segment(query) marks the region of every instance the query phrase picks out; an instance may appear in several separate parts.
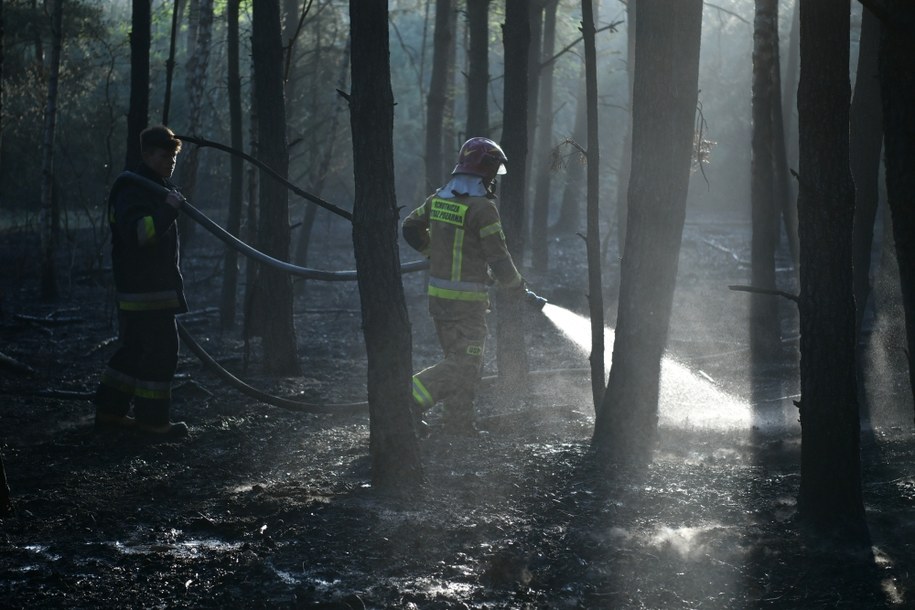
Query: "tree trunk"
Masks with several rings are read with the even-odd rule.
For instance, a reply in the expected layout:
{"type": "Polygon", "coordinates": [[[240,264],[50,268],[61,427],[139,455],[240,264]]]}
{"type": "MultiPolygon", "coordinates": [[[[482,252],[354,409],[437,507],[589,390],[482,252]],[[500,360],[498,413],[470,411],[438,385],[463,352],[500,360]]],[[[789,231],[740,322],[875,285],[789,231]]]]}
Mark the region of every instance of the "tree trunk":
{"type": "MultiPolygon", "coordinates": [[[[185,85],[188,96],[189,115],[188,120],[188,134],[199,135],[202,128],[202,117],[204,96],[206,89],[214,12],[213,7],[213,0],[197,0],[196,27],[192,29],[197,35],[193,40],[193,47],[188,49],[189,55],[186,65],[186,74],[185,85]]],[[[181,169],[182,192],[193,201],[196,193],[196,185],[199,163],[199,147],[195,146],[189,149],[185,156],[181,169]]],[[[182,248],[189,242],[195,231],[196,224],[186,215],[180,215],[179,226],[183,239],[182,248]]]]}
{"type": "Polygon", "coordinates": [[[591,323],[592,351],[589,358],[592,380],[592,393],[595,412],[599,409],[605,388],[604,383],[605,363],[603,299],[600,239],[599,190],[600,155],[598,115],[595,28],[592,0],[583,0],[582,5],[582,29],[584,46],[586,83],[587,123],[587,223],[586,242],[588,266],[589,290],[588,298],[591,323]]]}
{"type": "Polygon", "coordinates": [[[401,279],[398,249],[398,210],[394,191],[393,118],[394,101],[390,81],[387,0],[350,0],[352,63],[350,104],[355,184],[353,219],[353,238],[368,363],[367,389],[370,412],[370,447],[373,485],[386,490],[417,487],[423,477],[419,449],[411,417],[412,337],[401,279]]]}
{"type": "MultiPolygon", "coordinates": [[[[531,176],[533,159],[536,155],[534,145],[536,141],[538,128],[537,124],[539,103],[540,67],[540,61],[542,53],[543,17],[543,0],[530,0],[529,5],[530,41],[528,51],[527,114],[528,118],[527,129],[527,139],[529,150],[526,157],[525,172],[526,179],[531,176]]],[[[526,180],[525,185],[525,200],[530,201],[533,197],[530,180],[526,180]]]]}
{"type": "MultiPolygon", "coordinates": [[[[582,193],[584,173],[583,157],[577,153],[572,153],[572,160],[568,163],[566,171],[566,180],[557,220],[551,228],[552,232],[565,233],[579,230],[582,193]]],[[[587,113],[584,64],[582,65],[581,84],[577,100],[572,140],[581,146],[587,136],[587,113]]]]}
{"type": "MultiPolygon", "coordinates": [[[[784,140],[785,168],[797,168],[798,154],[798,135],[794,119],[796,110],[797,87],[798,83],[800,35],[799,12],[800,0],[795,0],[786,62],[785,77],[782,83],[782,99],[781,103],[783,124],[781,128],[784,140]]],[[[782,209],[782,217],[790,249],[796,266],[799,264],[798,223],[796,202],[798,191],[796,181],[786,177],[786,193],[782,209]]]]}
{"type": "MultiPolygon", "coordinates": [[[[228,0],[226,11],[227,15],[227,82],[230,122],[230,140],[232,148],[236,150],[243,150],[241,88],[239,46],[239,10],[240,0],[228,0]]],[[[221,327],[225,330],[231,329],[235,324],[236,312],[238,265],[236,250],[227,246],[224,251],[223,280],[221,288],[220,311],[221,327]]],[[[240,232],[243,195],[243,159],[237,155],[232,155],[230,161],[230,173],[229,202],[226,228],[233,236],[239,236],[240,232]]]]}
{"type": "MultiPolygon", "coordinates": [[[[778,24],[778,0],[756,0],[754,31],[752,100],[751,177],[752,240],[751,255],[751,284],[755,287],[768,290],[776,290],[775,263],[779,213],[775,197],[774,110],[780,101],[775,86],[777,82],[778,24]]],[[[778,315],[778,302],[773,296],[764,294],[750,294],[750,333],[751,351],[754,362],[768,362],[773,360],[780,348],[780,325],[778,315]]]]}
{"type": "MultiPolygon", "coordinates": [[[[501,191],[501,218],[508,248],[517,263],[522,260],[523,244],[525,188],[526,181],[525,172],[527,149],[527,57],[530,40],[529,15],[530,6],[527,0],[507,0],[503,34],[505,61],[503,103],[504,107],[501,145],[508,159],[508,173],[504,176],[501,191]]],[[[501,382],[506,389],[518,390],[524,386],[528,370],[522,318],[522,298],[516,293],[496,291],[497,332],[497,364],[501,382]]]]}
{"type": "Polygon", "coordinates": [[[426,190],[429,191],[441,185],[443,180],[443,126],[445,105],[447,100],[449,47],[452,43],[454,12],[454,0],[436,0],[435,30],[433,40],[433,63],[429,90],[427,101],[426,130],[425,134],[426,190]]]}
{"type": "Polygon", "coordinates": [[[648,463],[656,440],[661,359],[666,346],[683,228],[693,146],[695,117],[698,95],[698,69],[702,8],[702,0],[681,0],[673,4],[662,0],[639,0],[639,14],[636,23],[636,58],[633,93],[633,130],[632,171],[628,197],[628,227],[622,262],[616,336],[608,384],[597,416],[592,446],[605,460],[648,463]]]}
{"type": "MultiPolygon", "coordinates": [[[[341,105],[337,104],[334,109],[324,148],[322,159],[313,173],[311,181],[315,195],[321,196],[327,178],[334,155],[341,105]]],[[[295,263],[300,266],[307,266],[310,241],[318,206],[309,204],[305,212],[295,254],[295,263]]],[[[340,71],[337,84],[337,89],[343,92],[346,88],[347,78],[350,66],[351,41],[348,37],[340,61],[340,71]]],[[[303,278],[296,285],[298,294],[303,294],[306,283],[303,278]]]]}
{"type": "Polygon", "coordinates": [[[883,111],[887,197],[891,211],[905,317],[910,383],[915,395],[915,367],[912,360],[915,355],[915,206],[911,205],[915,189],[915,121],[912,116],[915,105],[915,4],[905,0],[894,0],[887,3],[888,19],[884,24],[880,55],[880,70],[883,111]]]}
{"type": "Polygon", "coordinates": [[[169,55],[166,64],[166,82],[163,107],[162,124],[168,125],[170,115],[171,95],[175,63],[176,44],[179,12],[181,0],[174,0],[173,4],[170,37],[169,55]]]}
{"type": "Polygon", "coordinates": [[[860,430],[855,373],[855,310],[853,294],[851,245],[854,208],[854,190],[849,165],[849,65],[850,5],[849,0],[800,0],[801,71],[798,91],[799,165],[800,306],[801,398],[799,406],[802,437],[799,513],[802,519],[816,528],[852,537],[865,531],[859,451],[860,430]]]}
{"type": "Polygon", "coordinates": [[[862,332],[862,324],[872,290],[870,276],[872,265],[871,255],[879,196],[879,170],[883,140],[883,130],[879,75],[879,60],[880,22],[866,6],[862,12],[862,21],[855,84],[850,111],[850,166],[855,188],[855,205],[853,231],[852,261],[854,294],[856,309],[856,339],[859,403],[863,423],[868,423],[870,419],[870,408],[864,390],[863,352],[866,348],[862,332]]]}
{"type": "Polygon", "coordinates": [[[52,15],[52,45],[47,100],[44,117],[41,206],[41,297],[46,300],[52,300],[58,298],[57,277],[55,266],[55,257],[59,228],[57,219],[59,218],[58,199],[54,194],[54,149],[57,109],[58,87],[63,33],[62,28],[63,0],[53,2],[52,15]]]}
{"type": "Polygon", "coordinates": [[[548,224],[551,182],[552,151],[554,147],[553,134],[553,79],[555,62],[551,60],[555,50],[556,18],[558,0],[549,0],[544,9],[543,41],[540,66],[543,66],[540,85],[539,124],[536,152],[531,155],[538,169],[533,197],[531,228],[532,269],[542,272],[546,271],[548,266],[548,224]]]}
{"type": "MultiPolygon", "coordinates": [[[[286,130],[279,0],[260,0],[254,4],[252,34],[252,53],[255,63],[254,80],[258,109],[259,159],[285,179],[288,175],[288,153],[286,130]]],[[[261,265],[258,269],[253,307],[262,332],[265,369],[269,373],[277,375],[297,375],[300,370],[296,355],[296,341],[292,307],[292,284],[290,275],[261,265]]],[[[287,187],[261,171],[259,183],[259,203],[258,250],[281,260],[288,260],[290,239],[287,187]]]]}
{"type": "Polygon", "coordinates": [[[617,223],[618,251],[621,255],[624,249],[627,224],[627,210],[628,192],[632,161],[632,100],[635,60],[635,26],[637,18],[637,0],[633,0],[627,3],[627,56],[628,108],[619,168],[617,175],[617,197],[616,201],[617,223]]]}
{"type": "Polygon", "coordinates": [[[140,141],[139,137],[142,130],[148,126],[149,117],[150,57],[151,31],[151,0],[133,0],[130,39],[130,95],[127,119],[127,138],[125,168],[131,170],[137,167],[141,160],[140,141]]]}
{"type": "Polygon", "coordinates": [[[490,0],[467,0],[467,15],[469,36],[467,93],[467,137],[490,137],[488,101],[489,74],[488,69],[488,14],[490,0]]]}

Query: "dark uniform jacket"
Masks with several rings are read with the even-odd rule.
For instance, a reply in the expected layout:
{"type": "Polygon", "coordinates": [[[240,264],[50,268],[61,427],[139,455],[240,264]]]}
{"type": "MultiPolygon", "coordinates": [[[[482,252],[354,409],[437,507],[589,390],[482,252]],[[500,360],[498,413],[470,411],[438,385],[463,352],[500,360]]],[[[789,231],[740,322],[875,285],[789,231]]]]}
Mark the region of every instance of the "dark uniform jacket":
{"type": "Polygon", "coordinates": [[[487,287],[495,279],[500,285],[511,288],[521,286],[522,280],[507,249],[498,211],[493,200],[486,197],[458,196],[447,198],[434,194],[404,220],[403,233],[409,245],[430,258],[430,275],[428,288],[430,314],[441,319],[453,319],[484,313],[489,305],[487,287]]]}
{"type": "MultiPolygon", "coordinates": [[[[187,311],[182,276],[179,267],[179,240],[176,221],[178,212],[158,194],[130,180],[127,176],[121,175],[115,182],[110,193],[108,207],[112,241],[112,262],[119,309],[126,312],[148,312],[181,313],[187,311]]],[[[174,185],[149,169],[145,164],[141,164],[136,173],[172,190],[174,185]]]]}

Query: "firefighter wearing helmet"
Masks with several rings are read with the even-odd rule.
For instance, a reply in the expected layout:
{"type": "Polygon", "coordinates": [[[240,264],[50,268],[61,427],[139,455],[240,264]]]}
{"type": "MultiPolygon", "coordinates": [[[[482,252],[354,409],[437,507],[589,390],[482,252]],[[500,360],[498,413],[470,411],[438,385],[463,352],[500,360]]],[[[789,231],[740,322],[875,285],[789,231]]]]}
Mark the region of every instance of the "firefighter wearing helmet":
{"type": "Polygon", "coordinates": [[[506,174],[507,157],[496,142],[482,137],[474,137],[464,142],[450,180],[429,197],[404,220],[402,228],[403,236],[409,245],[430,259],[428,290],[429,307],[444,355],[443,360],[413,376],[413,398],[420,413],[440,401],[444,402],[444,422],[446,432],[459,435],[476,433],[474,422],[474,401],[482,368],[486,331],[485,315],[489,307],[488,287],[494,282],[504,289],[523,290],[524,283],[507,248],[494,193],[496,175],[506,174]]]}

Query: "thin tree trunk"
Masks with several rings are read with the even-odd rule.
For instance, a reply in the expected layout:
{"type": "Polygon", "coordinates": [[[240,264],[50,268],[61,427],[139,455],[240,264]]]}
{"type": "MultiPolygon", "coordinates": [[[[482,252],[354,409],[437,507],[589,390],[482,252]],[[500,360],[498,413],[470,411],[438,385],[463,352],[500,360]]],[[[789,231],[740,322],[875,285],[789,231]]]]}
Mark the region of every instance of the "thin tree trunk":
{"type": "Polygon", "coordinates": [[[872,430],[870,423],[870,407],[864,389],[864,354],[867,347],[862,330],[864,316],[869,304],[873,305],[870,275],[872,264],[871,255],[879,197],[879,170],[883,140],[883,129],[879,74],[880,22],[866,6],[863,11],[855,84],[850,111],[850,165],[855,187],[855,210],[854,215],[852,257],[854,295],[856,307],[856,339],[859,404],[862,420],[867,430],[872,430]]]}
{"type": "Polygon", "coordinates": [[[131,63],[130,82],[130,97],[127,118],[127,138],[125,168],[132,169],[140,164],[140,132],[147,127],[149,119],[149,108],[151,21],[151,0],[133,0],[130,39],[130,59],[131,63]]]}
{"type": "Polygon", "coordinates": [[[859,447],[860,430],[855,373],[855,310],[852,280],[852,229],[854,210],[854,188],[849,167],[849,106],[850,102],[849,65],[850,4],[848,0],[801,0],[801,73],[798,91],[799,163],[800,306],[801,398],[799,405],[802,437],[799,515],[811,526],[852,538],[865,532],[859,447]]]}
{"type": "Polygon", "coordinates": [[[860,338],[861,324],[871,290],[870,279],[871,257],[878,200],[879,167],[883,140],[883,122],[880,91],[879,68],[880,22],[869,9],[863,8],[862,21],[855,85],[850,111],[850,164],[855,187],[855,210],[853,234],[853,269],[857,333],[860,338]]]}
{"type": "Polygon", "coordinates": [[[367,385],[370,414],[370,448],[373,485],[384,490],[413,489],[421,483],[423,476],[420,454],[411,416],[412,337],[401,279],[398,249],[398,211],[394,190],[393,118],[394,102],[390,81],[387,0],[350,0],[352,66],[350,103],[355,184],[353,219],[353,238],[368,363],[367,385]]]}
{"type": "Polygon", "coordinates": [[[467,92],[467,137],[490,137],[488,98],[489,75],[488,68],[488,13],[490,0],[467,0],[467,15],[469,35],[467,92]]]}
{"type": "Polygon", "coordinates": [[[591,319],[591,353],[589,358],[592,382],[592,394],[595,411],[599,409],[605,388],[604,381],[605,370],[604,353],[604,330],[603,299],[600,239],[599,186],[600,159],[597,90],[596,52],[594,15],[591,0],[583,0],[582,5],[582,30],[585,54],[587,121],[587,237],[586,243],[588,265],[589,307],[591,319]]]}
{"type": "Polygon", "coordinates": [[[638,0],[630,0],[627,4],[627,56],[628,110],[619,169],[617,173],[617,197],[616,201],[617,221],[618,253],[623,254],[627,225],[627,210],[628,192],[632,161],[632,100],[635,60],[635,30],[638,0]]]}
{"type": "MultiPolygon", "coordinates": [[[[254,83],[258,108],[259,159],[285,179],[288,174],[288,151],[286,135],[285,104],[283,85],[283,50],[281,45],[279,0],[260,0],[254,4],[252,34],[252,53],[255,62],[254,83]]],[[[266,372],[277,375],[297,375],[300,371],[296,350],[296,339],[292,307],[292,283],[289,275],[277,270],[261,266],[257,273],[254,314],[258,319],[263,338],[263,353],[266,372]]],[[[258,228],[258,250],[281,260],[288,260],[290,239],[288,192],[285,186],[261,171],[259,188],[260,220],[258,228]]]]}
{"type": "MultiPolygon", "coordinates": [[[[238,150],[243,149],[240,64],[239,43],[239,16],[240,0],[227,0],[227,82],[230,122],[230,139],[232,148],[238,150]]],[[[221,289],[220,310],[221,327],[225,330],[231,329],[235,324],[236,312],[238,269],[237,252],[232,248],[226,247],[224,253],[224,275],[221,289]]],[[[240,232],[243,195],[243,160],[237,155],[232,155],[230,162],[229,202],[226,228],[233,236],[239,236],[240,232]]]]}
{"type": "MultiPolygon", "coordinates": [[[[508,247],[515,261],[520,262],[523,249],[526,156],[528,152],[527,133],[527,56],[530,43],[529,12],[530,6],[527,0],[507,0],[503,37],[505,53],[503,129],[501,143],[508,160],[508,172],[503,179],[501,192],[501,219],[508,247]]],[[[528,370],[528,365],[523,330],[521,297],[512,291],[498,291],[496,295],[497,330],[497,364],[501,382],[504,388],[516,391],[525,386],[528,370]]]]}
{"type": "Polygon", "coordinates": [[[59,228],[56,221],[59,216],[57,197],[54,196],[54,148],[57,111],[58,88],[63,34],[62,29],[63,0],[54,0],[52,10],[52,48],[50,60],[50,71],[48,81],[48,91],[44,117],[41,205],[41,294],[43,299],[52,300],[58,298],[57,277],[55,266],[55,257],[59,228]]]}
{"type": "Polygon", "coordinates": [[[531,228],[532,269],[543,273],[548,268],[548,225],[551,179],[552,151],[554,147],[553,136],[553,79],[555,62],[550,61],[555,51],[556,17],[558,0],[549,0],[544,9],[543,41],[540,65],[544,65],[540,85],[540,93],[538,143],[535,153],[531,155],[538,167],[536,182],[533,197],[531,228]]]}
{"type": "Polygon", "coordinates": [[[171,96],[174,70],[176,64],[175,59],[179,11],[181,0],[174,0],[172,12],[172,18],[170,34],[169,56],[166,62],[166,83],[163,107],[162,124],[167,125],[170,117],[171,96]]]}
{"type": "MultiPolygon", "coordinates": [[[[186,76],[185,85],[189,100],[188,132],[192,135],[201,133],[203,104],[207,81],[207,68],[209,60],[214,12],[213,7],[213,0],[197,0],[196,26],[193,30],[196,34],[186,65],[186,76]]],[[[199,164],[199,147],[190,147],[184,158],[181,175],[182,191],[189,199],[194,201],[199,164]]],[[[194,234],[195,224],[186,215],[180,215],[179,220],[179,228],[183,237],[182,248],[188,243],[194,234]]]]}
{"type": "MultiPolygon", "coordinates": [[[[540,64],[542,52],[543,18],[543,0],[529,0],[530,42],[528,52],[527,114],[528,118],[527,131],[527,139],[529,150],[526,158],[525,173],[526,179],[532,175],[532,164],[536,155],[534,146],[537,139],[540,77],[540,64]]],[[[525,198],[528,202],[533,199],[532,186],[529,179],[525,184],[525,198]]]]}
{"type": "MultiPolygon", "coordinates": [[[[769,290],[776,290],[775,264],[778,224],[778,212],[775,195],[774,108],[780,101],[775,88],[778,64],[776,60],[778,49],[778,0],[756,0],[754,31],[752,105],[751,209],[752,213],[751,282],[754,287],[769,290]]],[[[750,299],[750,335],[752,356],[755,362],[770,362],[781,348],[777,300],[767,294],[751,294],[750,299]]]]}
{"type": "MultiPolygon", "coordinates": [[[[579,230],[584,171],[583,156],[573,153],[573,160],[568,163],[566,171],[566,179],[563,191],[563,195],[557,220],[550,230],[554,232],[565,233],[579,230]]],[[[576,111],[572,136],[572,140],[580,146],[585,140],[587,136],[587,113],[584,66],[582,64],[579,94],[577,98],[576,111]]]]}
{"type": "Polygon", "coordinates": [[[680,0],[674,4],[663,0],[638,0],[639,14],[636,23],[637,58],[634,77],[632,173],[628,196],[628,227],[621,269],[620,291],[615,342],[607,387],[596,420],[592,447],[605,460],[642,463],[650,461],[657,435],[660,366],[667,340],[683,228],[693,146],[694,122],[698,98],[698,70],[702,9],[702,0],[680,0]]]}
{"type": "Polygon", "coordinates": [[[915,106],[915,4],[907,0],[893,0],[887,3],[887,20],[884,24],[880,55],[881,90],[883,103],[884,137],[887,195],[892,218],[906,326],[906,336],[910,383],[915,395],[915,285],[915,206],[911,205],[915,189],[915,122],[911,111],[915,106]]]}
{"type": "MultiPolygon", "coordinates": [[[[784,139],[785,168],[797,168],[798,156],[798,134],[794,119],[796,110],[798,74],[800,63],[799,55],[800,39],[799,9],[801,0],[795,0],[786,62],[785,77],[783,82],[781,103],[783,124],[781,131],[784,139]]],[[[797,183],[786,176],[787,189],[782,208],[782,217],[790,249],[796,268],[799,263],[798,227],[797,208],[796,204],[798,193],[797,183]]]]}
{"type": "Polygon", "coordinates": [[[433,40],[433,65],[427,103],[425,152],[426,172],[425,176],[427,191],[440,186],[443,180],[443,126],[445,105],[447,97],[449,48],[452,42],[454,11],[454,0],[436,0],[435,30],[433,40]]]}

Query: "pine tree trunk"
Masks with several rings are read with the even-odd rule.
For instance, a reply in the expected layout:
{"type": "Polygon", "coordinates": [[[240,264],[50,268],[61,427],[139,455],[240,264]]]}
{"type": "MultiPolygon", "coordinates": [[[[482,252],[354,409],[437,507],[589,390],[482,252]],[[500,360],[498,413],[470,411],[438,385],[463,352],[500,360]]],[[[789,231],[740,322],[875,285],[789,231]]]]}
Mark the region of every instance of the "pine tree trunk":
{"type": "MultiPolygon", "coordinates": [[[[527,0],[507,0],[503,36],[505,53],[504,102],[503,127],[501,145],[508,159],[508,173],[504,176],[501,189],[501,219],[508,247],[517,264],[522,260],[523,246],[525,192],[525,169],[528,150],[527,135],[527,57],[530,40],[529,15],[530,6],[527,0]]],[[[497,333],[497,364],[501,382],[505,388],[518,390],[524,386],[528,370],[522,318],[522,299],[515,293],[496,291],[497,333]]]]}
{"type": "MultiPolygon", "coordinates": [[[[239,16],[240,0],[228,0],[226,9],[227,17],[227,82],[230,122],[230,140],[232,148],[243,151],[241,89],[239,44],[239,16]]],[[[238,280],[238,257],[235,250],[227,246],[224,251],[223,268],[224,275],[221,289],[220,310],[221,327],[225,330],[231,329],[235,323],[238,280]]],[[[230,161],[230,173],[229,202],[226,228],[233,236],[239,236],[240,232],[243,197],[243,159],[237,155],[232,155],[230,161]]]]}
{"type": "Polygon", "coordinates": [[[427,103],[425,152],[426,172],[425,176],[427,192],[442,185],[443,178],[443,129],[444,113],[447,96],[449,48],[452,42],[454,11],[454,0],[436,0],[435,30],[433,40],[433,63],[427,103]]]}
{"type": "Polygon", "coordinates": [[[855,374],[855,310],[852,280],[852,229],[854,210],[854,188],[849,167],[849,111],[850,99],[849,66],[850,1],[800,0],[801,71],[798,91],[799,165],[800,307],[801,399],[799,404],[802,439],[799,514],[810,526],[852,537],[865,532],[859,448],[860,429],[855,374]]]}
{"type": "MultiPolygon", "coordinates": [[[[258,108],[258,158],[285,179],[288,175],[288,159],[283,82],[283,52],[281,42],[279,0],[260,0],[254,4],[252,34],[252,52],[255,63],[254,84],[258,108]]],[[[297,375],[300,370],[296,354],[296,341],[292,305],[293,299],[290,275],[262,265],[258,270],[253,308],[262,332],[265,370],[273,375],[297,375]]],[[[288,194],[286,187],[261,171],[259,183],[259,201],[258,250],[281,260],[288,260],[290,241],[288,194]]]]}
{"type": "Polygon", "coordinates": [[[142,130],[148,126],[149,117],[150,57],[151,31],[151,0],[133,0],[130,39],[130,95],[127,119],[127,138],[125,168],[131,170],[137,167],[141,160],[140,141],[139,137],[142,130]]]}
{"type": "Polygon", "coordinates": [[[52,33],[53,37],[47,99],[44,117],[41,205],[41,297],[46,300],[53,300],[58,297],[57,278],[55,267],[55,260],[58,238],[58,199],[54,194],[54,148],[57,111],[58,88],[63,34],[62,29],[63,0],[54,0],[52,11],[52,33]]]}
{"type": "Polygon", "coordinates": [[[628,194],[628,228],[621,269],[620,291],[615,342],[607,388],[596,419],[592,446],[604,460],[643,463],[650,461],[657,435],[660,366],[667,340],[683,228],[693,146],[694,122],[698,97],[698,69],[702,8],[702,0],[680,0],[674,4],[661,0],[638,0],[639,14],[636,23],[637,60],[634,74],[632,171],[628,194]]]}
{"type": "Polygon", "coordinates": [[[548,268],[548,225],[551,179],[552,151],[554,147],[553,136],[553,80],[555,62],[551,61],[555,48],[556,18],[558,0],[549,0],[544,9],[543,40],[540,65],[543,66],[540,85],[539,124],[537,140],[538,144],[532,157],[538,169],[533,196],[531,227],[531,238],[532,268],[543,273],[548,268]]]}
{"type": "Polygon", "coordinates": [[[621,257],[624,248],[627,224],[627,210],[628,192],[632,161],[632,98],[635,62],[635,26],[637,18],[637,0],[627,2],[627,55],[628,111],[619,167],[617,174],[617,197],[616,201],[618,249],[621,257]]]}
{"type": "MultiPolygon", "coordinates": [[[[778,0],[756,0],[754,31],[752,102],[751,175],[752,242],[751,253],[751,285],[759,289],[776,290],[775,265],[779,211],[776,207],[775,184],[774,123],[773,119],[774,107],[780,101],[774,86],[777,82],[778,24],[778,0]]],[[[751,351],[754,362],[768,362],[774,359],[780,347],[780,330],[777,301],[772,295],[750,294],[750,331],[751,351]]]]}
{"type": "Polygon", "coordinates": [[[910,383],[915,395],[915,285],[915,206],[911,205],[915,189],[915,122],[912,111],[915,106],[915,4],[907,0],[893,0],[887,3],[888,19],[884,24],[880,55],[881,90],[883,103],[884,137],[887,197],[891,211],[905,317],[910,383]]]}
{"type": "Polygon", "coordinates": [[[592,350],[589,358],[592,382],[592,395],[595,412],[599,409],[604,392],[605,360],[603,299],[600,238],[599,191],[600,154],[599,142],[597,74],[596,58],[595,27],[593,6],[590,0],[585,0],[582,4],[582,28],[585,57],[587,119],[587,224],[586,241],[588,268],[589,308],[591,323],[592,350]]]}
{"type": "Polygon", "coordinates": [[[353,238],[368,363],[367,389],[370,412],[370,446],[373,485],[382,489],[413,488],[421,482],[423,476],[419,451],[411,415],[412,337],[401,279],[398,249],[398,210],[394,190],[393,119],[394,103],[390,80],[387,0],[350,0],[352,63],[350,104],[355,184],[353,219],[353,238]]]}
{"type": "Polygon", "coordinates": [[[489,74],[488,69],[488,13],[490,0],[467,0],[467,15],[469,36],[467,93],[467,113],[466,134],[468,138],[477,136],[490,137],[488,101],[489,74]]]}

